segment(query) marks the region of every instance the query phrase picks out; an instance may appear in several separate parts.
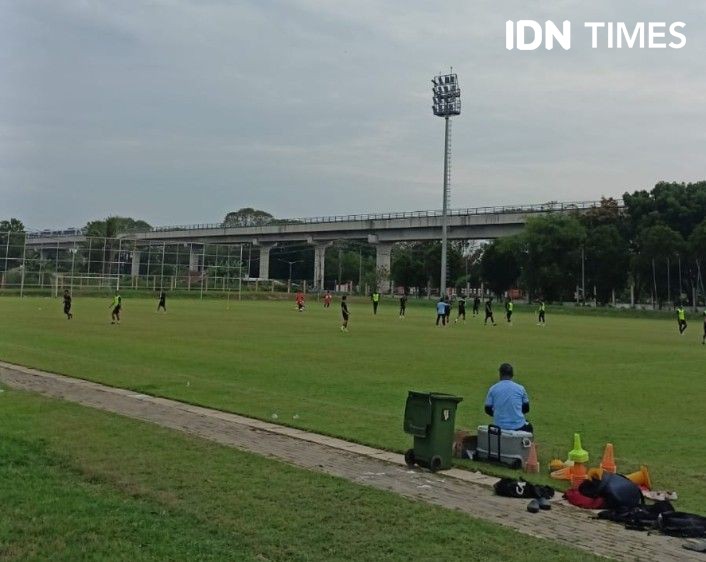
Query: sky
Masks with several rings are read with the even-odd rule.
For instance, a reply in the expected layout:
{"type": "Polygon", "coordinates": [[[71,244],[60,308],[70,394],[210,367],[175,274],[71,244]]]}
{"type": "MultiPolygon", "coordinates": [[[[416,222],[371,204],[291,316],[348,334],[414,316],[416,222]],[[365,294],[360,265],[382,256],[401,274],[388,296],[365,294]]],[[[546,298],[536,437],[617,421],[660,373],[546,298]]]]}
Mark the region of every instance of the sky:
{"type": "Polygon", "coordinates": [[[441,208],[443,172],[443,120],[431,115],[431,77],[454,66],[462,89],[462,114],[452,120],[452,208],[598,199],[652,186],[658,181],[696,181],[706,179],[706,3],[702,0],[458,0],[324,0],[0,0],[0,218],[19,217],[30,229],[80,226],[90,220],[111,215],[131,216],[158,225],[220,222],[227,212],[243,207],[261,208],[281,218],[441,208]],[[682,50],[591,49],[585,21],[684,21],[687,44],[682,50]],[[572,50],[508,51],[505,47],[505,21],[509,20],[572,21],[572,50]]]}

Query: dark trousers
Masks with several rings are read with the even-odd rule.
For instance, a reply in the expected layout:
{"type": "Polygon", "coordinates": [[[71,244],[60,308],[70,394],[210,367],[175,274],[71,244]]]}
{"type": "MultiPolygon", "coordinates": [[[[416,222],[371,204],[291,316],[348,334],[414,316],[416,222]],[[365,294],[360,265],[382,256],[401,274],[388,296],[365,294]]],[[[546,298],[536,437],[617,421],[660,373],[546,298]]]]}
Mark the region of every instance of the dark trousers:
{"type": "Polygon", "coordinates": [[[486,325],[489,318],[494,325],[495,323],[494,318],[492,312],[488,313],[489,312],[486,312],[484,324],[485,323],[486,323],[486,325]]]}
{"type": "Polygon", "coordinates": [[[440,319],[443,326],[444,325],[446,324],[446,315],[444,314],[437,314],[436,323],[437,327],[439,325],[440,319]]]}
{"type": "Polygon", "coordinates": [[[687,326],[687,324],[686,320],[680,320],[678,321],[679,327],[679,332],[682,333],[686,330],[687,326]]]}
{"type": "Polygon", "coordinates": [[[545,314],[544,310],[539,312],[538,321],[541,323],[545,323],[545,314]]]}
{"type": "Polygon", "coordinates": [[[373,309],[375,315],[377,312],[379,302],[375,301],[373,301],[373,309]]]}

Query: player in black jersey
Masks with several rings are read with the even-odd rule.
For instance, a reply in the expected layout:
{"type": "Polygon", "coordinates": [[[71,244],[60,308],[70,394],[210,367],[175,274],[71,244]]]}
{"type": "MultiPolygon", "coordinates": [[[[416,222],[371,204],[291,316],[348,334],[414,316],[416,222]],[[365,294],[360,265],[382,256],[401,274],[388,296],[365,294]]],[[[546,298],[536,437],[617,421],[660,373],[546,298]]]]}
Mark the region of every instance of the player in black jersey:
{"type": "Polygon", "coordinates": [[[73,317],[71,310],[72,304],[72,298],[68,290],[65,290],[63,295],[64,313],[70,321],[73,317]]]}
{"type": "Polygon", "coordinates": [[[348,328],[349,312],[346,299],[346,295],[342,295],[341,306],[342,320],[341,331],[347,332],[348,328]]]}

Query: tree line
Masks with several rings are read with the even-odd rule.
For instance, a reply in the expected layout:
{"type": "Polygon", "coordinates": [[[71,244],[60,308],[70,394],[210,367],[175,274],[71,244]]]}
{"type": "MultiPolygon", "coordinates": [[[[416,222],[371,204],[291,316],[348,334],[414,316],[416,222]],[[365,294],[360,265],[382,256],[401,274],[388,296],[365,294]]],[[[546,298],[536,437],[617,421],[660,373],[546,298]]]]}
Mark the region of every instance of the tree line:
{"type": "Polygon", "coordinates": [[[706,181],[694,183],[659,183],[650,191],[643,190],[624,194],[622,209],[614,199],[603,199],[600,206],[583,213],[552,214],[529,220],[522,234],[492,241],[484,250],[479,265],[481,277],[495,293],[500,294],[512,287],[522,288],[530,297],[554,301],[572,300],[577,294],[582,299],[608,303],[615,296],[628,301],[631,287],[636,300],[652,299],[661,306],[665,303],[691,300],[694,289],[703,293],[702,267],[706,256],[706,181]]]}

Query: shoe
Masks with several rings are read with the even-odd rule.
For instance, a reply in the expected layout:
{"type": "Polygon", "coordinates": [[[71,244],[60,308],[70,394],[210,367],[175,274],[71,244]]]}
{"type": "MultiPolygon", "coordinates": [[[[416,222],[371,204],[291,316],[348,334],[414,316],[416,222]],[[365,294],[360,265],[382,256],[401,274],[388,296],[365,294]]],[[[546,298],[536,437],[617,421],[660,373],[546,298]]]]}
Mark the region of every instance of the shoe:
{"type": "Polygon", "coordinates": [[[543,510],[551,510],[551,504],[549,500],[544,497],[540,497],[537,501],[540,509],[543,510]]]}
{"type": "Polygon", "coordinates": [[[684,549],[695,551],[695,552],[706,553],[706,540],[702,539],[691,538],[687,540],[687,541],[683,546],[684,549]]]}
{"type": "Polygon", "coordinates": [[[528,503],[527,508],[526,508],[528,512],[533,513],[538,513],[540,509],[540,505],[538,500],[537,499],[533,499],[528,503]]]}

